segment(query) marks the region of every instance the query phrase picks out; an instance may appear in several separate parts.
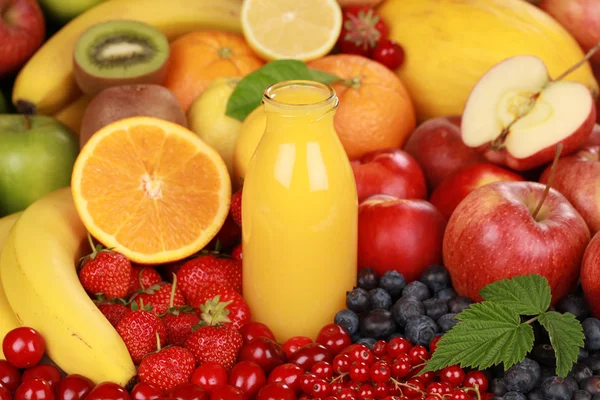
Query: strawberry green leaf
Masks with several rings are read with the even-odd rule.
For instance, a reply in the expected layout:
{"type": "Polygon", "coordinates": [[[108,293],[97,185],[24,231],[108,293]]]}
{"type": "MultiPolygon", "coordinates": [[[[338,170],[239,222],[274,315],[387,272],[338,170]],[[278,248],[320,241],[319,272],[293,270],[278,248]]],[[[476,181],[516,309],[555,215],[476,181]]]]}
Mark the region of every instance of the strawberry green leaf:
{"type": "Polygon", "coordinates": [[[533,316],[545,312],[550,305],[551,297],[550,287],[546,278],[536,274],[528,275],[516,276],[511,279],[503,279],[488,285],[481,290],[480,294],[484,300],[489,301],[509,307],[517,313],[521,315],[533,316]]]}
{"type": "Polygon", "coordinates": [[[551,312],[542,313],[539,317],[539,322],[548,332],[551,344],[554,349],[557,361],[556,372],[558,376],[563,378],[567,376],[573,365],[577,360],[579,353],[579,348],[584,347],[584,336],[583,329],[580,323],[573,314],[567,313],[551,312]]]}

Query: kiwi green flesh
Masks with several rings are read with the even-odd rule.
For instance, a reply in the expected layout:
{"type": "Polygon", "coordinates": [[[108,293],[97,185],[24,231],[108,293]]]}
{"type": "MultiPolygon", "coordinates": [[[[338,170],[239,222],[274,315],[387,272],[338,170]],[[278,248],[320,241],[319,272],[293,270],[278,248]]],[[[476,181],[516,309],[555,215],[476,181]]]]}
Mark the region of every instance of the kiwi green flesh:
{"type": "Polygon", "coordinates": [[[75,47],[74,56],[74,71],[77,82],[85,93],[97,92],[107,87],[124,84],[139,83],[161,83],[165,76],[169,55],[169,44],[167,39],[159,30],[143,22],[124,20],[116,20],[98,24],[85,31],[79,39],[75,47]]]}

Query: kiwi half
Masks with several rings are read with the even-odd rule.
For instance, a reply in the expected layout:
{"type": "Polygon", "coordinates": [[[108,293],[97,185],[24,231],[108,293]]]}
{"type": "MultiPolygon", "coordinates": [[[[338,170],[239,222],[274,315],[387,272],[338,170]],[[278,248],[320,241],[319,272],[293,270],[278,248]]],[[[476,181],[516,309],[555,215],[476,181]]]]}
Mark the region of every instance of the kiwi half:
{"type": "Polygon", "coordinates": [[[164,34],[152,26],[142,22],[131,20],[111,20],[93,26],[84,32],[77,41],[74,51],[74,76],[77,83],[83,92],[95,94],[106,88],[119,85],[140,83],[159,84],[163,82],[167,72],[169,53],[169,42],[164,34]]]}

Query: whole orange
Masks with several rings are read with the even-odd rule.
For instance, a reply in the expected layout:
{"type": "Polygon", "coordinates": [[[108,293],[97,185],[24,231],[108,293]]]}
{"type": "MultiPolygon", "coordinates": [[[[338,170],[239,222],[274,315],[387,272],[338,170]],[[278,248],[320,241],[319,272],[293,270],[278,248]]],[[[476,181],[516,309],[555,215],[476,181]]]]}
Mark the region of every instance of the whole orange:
{"type": "Polygon", "coordinates": [[[409,135],[414,130],[416,122],[415,112],[412,101],[404,85],[394,72],[381,64],[361,56],[342,54],[325,57],[308,63],[309,67],[336,75],[341,78],[341,82],[332,84],[339,98],[339,105],[334,119],[335,129],[350,159],[357,159],[370,151],[387,148],[401,147],[409,135]]]}
{"type": "Polygon", "coordinates": [[[211,81],[219,77],[238,76],[243,76],[261,67],[264,63],[250,48],[241,35],[229,32],[211,31],[199,31],[185,34],[171,43],[170,49],[169,70],[164,85],[173,92],[186,112],[194,100],[203,92],[211,81]]]}

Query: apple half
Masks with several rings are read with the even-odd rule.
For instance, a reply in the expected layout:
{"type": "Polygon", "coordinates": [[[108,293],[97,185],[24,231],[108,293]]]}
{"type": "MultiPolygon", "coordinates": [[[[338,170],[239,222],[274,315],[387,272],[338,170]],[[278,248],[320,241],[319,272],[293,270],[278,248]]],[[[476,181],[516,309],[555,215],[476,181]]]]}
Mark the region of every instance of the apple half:
{"type": "Polygon", "coordinates": [[[539,57],[523,55],[509,58],[497,64],[481,77],[472,90],[464,108],[461,127],[462,140],[467,146],[478,149],[491,162],[507,166],[515,170],[524,171],[546,164],[554,158],[556,144],[563,143],[563,155],[571,153],[581,146],[591,134],[596,118],[596,106],[592,95],[588,88],[581,83],[551,79],[545,64],[539,57]]]}

